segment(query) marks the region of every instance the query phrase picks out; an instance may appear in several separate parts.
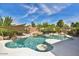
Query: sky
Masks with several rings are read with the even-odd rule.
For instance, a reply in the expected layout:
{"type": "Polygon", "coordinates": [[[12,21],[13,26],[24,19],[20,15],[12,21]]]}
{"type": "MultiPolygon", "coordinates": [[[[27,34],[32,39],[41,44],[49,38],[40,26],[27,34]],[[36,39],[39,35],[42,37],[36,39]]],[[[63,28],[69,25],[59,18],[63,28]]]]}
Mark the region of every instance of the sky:
{"type": "Polygon", "coordinates": [[[18,3],[14,4],[16,3],[12,3],[6,4],[2,3],[1,5],[0,3],[0,15],[1,17],[10,16],[13,18],[13,24],[29,24],[33,21],[36,23],[40,23],[47,22],[52,24],[55,23],[53,24],[57,23],[57,21],[62,19],[62,21],[63,19],[65,23],[70,24],[70,23],[79,21],[79,4],[74,4],[76,3],[72,4],[74,3],[18,3]]]}

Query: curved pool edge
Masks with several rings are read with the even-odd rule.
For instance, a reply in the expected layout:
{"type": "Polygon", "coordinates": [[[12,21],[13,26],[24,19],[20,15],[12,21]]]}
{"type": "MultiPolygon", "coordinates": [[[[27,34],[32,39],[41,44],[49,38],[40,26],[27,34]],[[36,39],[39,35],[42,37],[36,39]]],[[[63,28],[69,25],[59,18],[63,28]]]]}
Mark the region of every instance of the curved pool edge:
{"type": "MultiPolygon", "coordinates": [[[[7,51],[8,55],[16,55],[17,54],[17,55],[21,55],[21,54],[17,53],[20,52],[20,53],[23,53],[23,52],[26,53],[24,55],[27,55],[28,56],[29,55],[30,56],[31,55],[31,56],[36,56],[37,55],[37,56],[40,56],[41,55],[41,56],[55,56],[53,53],[50,52],[49,50],[48,52],[39,52],[27,47],[27,48],[8,48],[5,46],[5,43],[10,42],[11,40],[3,40],[3,41],[0,41],[1,45],[0,45],[0,48],[2,48],[1,52],[4,52],[7,51]],[[23,51],[21,52],[21,51],[23,51]],[[13,54],[12,54],[13,53],[13,54]]],[[[22,55],[23,55],[23,54],[22,55]]]]}
{"type": "Polygon", "coordinates": [[[63,40],[51,39],[46,39],[45,42],[49,43],[47,44],[53,44],[61,41],[63,40]]]}
{"type": "Polygon", "coordinates": [[[13,41],[11,40],[4,40],[0,41],[2,48],[9,49],[4,45],[7,43],[13,41]]]}
{"type": "MultiPolygon", "coordinates": [[[[45,42],[51,45],[58,42],[62,41],[63,40],[51,39],[46,39],[45,42]]],[[[4,45],[3,43],[4,48],[9,49],[11,48],[5,46],[6,43],[11,42],[13,41],[11,40],[5,40],[1,42],[4,43],[4,45]]],[[[12,48],[15,49],[17,48],[12,48]]],[[[22,46],[21,48],[23,48],[22,46]]],[[[28,47],[27,46],[27,48],[28,48],[28,47]]],[[[30,49],[31,49],[31,48],[30,47],[30,49]]]]}

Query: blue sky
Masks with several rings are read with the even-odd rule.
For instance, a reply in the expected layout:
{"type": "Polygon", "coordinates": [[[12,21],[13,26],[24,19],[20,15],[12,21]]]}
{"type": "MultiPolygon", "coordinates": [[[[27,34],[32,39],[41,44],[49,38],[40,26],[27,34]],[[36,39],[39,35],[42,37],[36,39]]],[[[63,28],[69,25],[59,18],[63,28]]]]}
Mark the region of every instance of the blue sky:
{"type": "Polygon", "coordinates": [[[22,4],[24,3],[18,3],[20,4],[17,3],[15,4],[0,4],[0,16],[4,17],[5,16],[11,16],[13,19],[13,23],[18,24],[25,24],[23,23],[30,24],[33,20],[36,24],[37,23],[47,22],[53,24],[51,23],[55,23],[59,20],[62,19],[66,22],[64,23],[71,24],[69,23],[74,22],[79,21],[79,4],[73,4],[65,3],[67,4],[59,3],[47,3],[49,4],[43,3],[36,3],[38,4],[30,3],[26,3],[22,4]]]}

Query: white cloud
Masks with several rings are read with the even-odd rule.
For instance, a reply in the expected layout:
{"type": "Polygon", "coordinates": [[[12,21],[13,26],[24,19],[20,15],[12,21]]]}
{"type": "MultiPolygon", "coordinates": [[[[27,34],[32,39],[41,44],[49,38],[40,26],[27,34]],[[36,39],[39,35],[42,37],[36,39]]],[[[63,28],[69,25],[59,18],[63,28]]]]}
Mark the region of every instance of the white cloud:
{"type": "Polygon", "coordinates": [[[43,14],[40,14],[36,16],[31,20],[34,21],[35,20],[43,14]]]}
{"type": "Polygon", "coordinates": [[[27,5],[25,5],[21,4],[21,7],[22,5],[25,9],[29,9],[29,13],[31,14],[36,12],[38,8],[32,5],[31,6],[27,5]]]}
{"type": "Polygon", "coordinates": [[[77,22],[78,21],[79,23],[79,15],[74,15],[70,17],[65,19],[64,21],[68,24],[72,23],[73,22],[77,22]]]}
{"type": "Polygon", "coordinates": [[[61,11],[71,5],[72,4],[48,4],[50,5],[44,4],[39,4],[41,8],[42,6],[43,12],[44,12],[48,14],[49,15],[57,13],[61,11]]]}
{"type": "Polygon", "coordinates": [[[35,13],[38,9],[38,8],[33,6],[32,4],[32,6],[22,5],[20,6],[22,6],[26,9],[30,9],[28,10],[28,14],[27,12],[24,16],[20,17],[23,18],[27,17],[31,14],[35,13]]]}
{"type": "Polygon", "coordinates": [[[40,6],[44,9],[42,10],[48,14],[48,15],[52,14],[52,11],[44,4],[40,4],[40,6]]]}
{"type": "Polygon", "coordinates": [[[19,5],[27,9],[31,9],[31,6],[25,5],[23,4],[19,5]]]}
{"type": "Polygon", "coordinates": [[[33,8],[29,10],[28,13],[25,14],[22,18],[29,16],[31,14],[35,13],[36,12],[38,8],[35,8],[31,7],[33,8]]]}
{"type": "Polygon", "coordinates": [[[62,4],[58,5],[55,5],[52,7],[53,13],[57,13],[61,11],[71,5],[72,4],[62,4]]]}
{"type": "Polygon", "coordinates": [[[22,19],[29,16],[29,15],[33,15],[32,14],[37,12],[38,10],[39,12],[39,14],[31,19],[32,21],[38,19],[36,18],[40,17],[40,13],[41,15],[45,13],[45,16],[47,14],[49,16],[53,14],[59,13],[60,12],[64,9],[71,5],[72,4],[52,4],[48,6],[47,4],[37,4],[42,8],[40,9],[41,8],[34,6],[36,5],[28,5],[22,4],[20,5],[26,9],[26,11],[28,11],[26,14],[19,18],[20,19],[22,19]],[[41,14],[40,12],[41,10],[41,14]]]}

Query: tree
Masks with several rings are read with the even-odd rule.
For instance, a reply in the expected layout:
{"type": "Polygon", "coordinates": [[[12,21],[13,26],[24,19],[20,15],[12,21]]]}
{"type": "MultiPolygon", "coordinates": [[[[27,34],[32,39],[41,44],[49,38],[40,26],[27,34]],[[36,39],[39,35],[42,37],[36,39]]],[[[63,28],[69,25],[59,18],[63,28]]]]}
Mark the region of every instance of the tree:
{"type": "Polygon", "coordinates": [[[79,22],[76,22],[75,25],[77,27],[79,27],[79,22]]]}
{"type": "Polygon", "coordinates": [[[43,27],[47,27],[49,24],[46,22],[44,22],[43,25],[43,27]]]}
{"type": "Polygon", "coordinates": [[[51,24],[52,27],[55,27],[55,24],[51,24]]]}
{"type": "Polygon", "coordinates": [[[72,21],[71,26],[72,27],[79,27],[79,22],[73,23],[72,21]]]}
{"type": "Polygon", "coordinates": [[[0,18],[0,26],[4,25],[3,24],[3,20],[4,19],[0,18]]]}
{"type": "Polygon", "coordinates": [[[79,22],[74,22],[76,23],[72,22],[71,25],[72,28],[70,32],[68,33],[75,36],[79,36],[79,22]]]}
{"type": "Polygon", "coordinates": [[[36,26],[34,22],[32,21],[31,23],[32,27],[35,27],[36,26]]]}
{"type": "Polygon", "coordinates": [[[0,18],[0,26],[10,26],[12,22],[12,18],[8,16],[4,17],[6,18],[0,18]]]}
{"type": "Polygon", "coordinates": [[[75,25],[72,21],[71,26],[71,27],[75,27],[75,25]]]}
{"type": "MultiPolygon", "coordinates": [[[[12,22],[12,18],[8,16],[3,18],[2,17],[0,17],[0,26],[10,26],[12,22]]],[[[9,31],[8,30],[6,30],[6,28],[5,29],[4,28],[3,29],[0,29],[0,32],[2,36],[8,35],[9,31]],[[4,30],[3,30],[4,29],[4,30]]]]}
{"type": "Polygon", "coordinates": [[[3,24],[3,26],[10,26],[12,22],[12,18],[8,16],[6,17],[5,18],[3,24]]]}
{"type": "Polygon", "coordinates": [[[40,31],[43,26],[42,25],[42,24],[38,23],[40,24],[37,24],[37,27],[40,31]]]}
{"type": "Polygon", "coordinates": [[[61,29],[64,25],[64,21],[63,20],[59,20],[57,23],[57,27],[58,25],[61,29]]]}
{"type": "Polygon", "coordinates": [[[65,30],[67,28],[69,28],[69,25],[65,24],[64,25],[65,30]]]}

